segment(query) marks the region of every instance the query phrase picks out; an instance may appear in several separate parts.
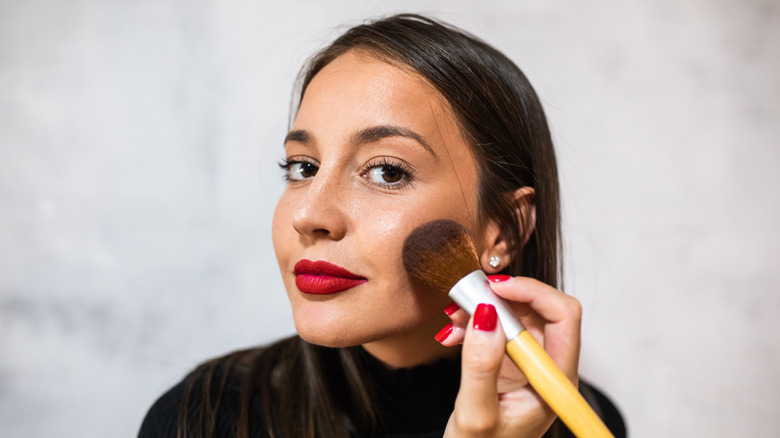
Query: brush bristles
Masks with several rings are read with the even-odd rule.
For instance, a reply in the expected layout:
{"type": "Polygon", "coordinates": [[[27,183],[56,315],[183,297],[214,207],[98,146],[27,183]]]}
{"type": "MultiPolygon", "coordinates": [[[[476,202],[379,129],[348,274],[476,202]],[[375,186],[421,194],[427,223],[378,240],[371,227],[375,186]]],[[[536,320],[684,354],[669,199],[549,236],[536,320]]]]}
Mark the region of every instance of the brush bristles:
{"type": "Polygon", "coordinates": [[[463,277],[480,268],[478,256],[473,242],[465,228],[456,222],[449,220],[436,220],[422,225],[413,231],[404,242],[403,255],[404,267],[410,275],[428,286],[446,294],[463,277]]]}

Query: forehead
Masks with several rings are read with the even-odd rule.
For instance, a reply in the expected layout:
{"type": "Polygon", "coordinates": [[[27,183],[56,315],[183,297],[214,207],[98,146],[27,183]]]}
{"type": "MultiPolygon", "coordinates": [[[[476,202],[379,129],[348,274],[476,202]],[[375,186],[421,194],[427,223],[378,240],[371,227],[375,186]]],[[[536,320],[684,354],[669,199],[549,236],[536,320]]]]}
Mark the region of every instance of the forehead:
{"type": "Polygon", "coordinates": [[[390,92],[397,91],[404,91],[436,99],[438,103],[446,102],[434,86],[412,68],[404,63],[388,60],[381,56],[365,50],[351,49],[335,58],[321,69],[312,79],[307,88],[307,93],[322,82],[327,82],[329,86],[345,85],[349,84],[353,85],[353,90],[358,91],[361,85],[368,85],[376,91],[378,96],[388,97],[390,92]]]}
{"type": "Polygon", "coordinates": [[[449,130],[457,122],[444,98],[430,83],[410,68],[400,66],[383,61],[374,56],[354,50],[350,50],[332,61],[316,74],[305,90],[294,124],[309,123],[321,123],[327,120],[349,121],[355,124],[396,124],[413,125],[420,129],[446,125],[449,130]]]}

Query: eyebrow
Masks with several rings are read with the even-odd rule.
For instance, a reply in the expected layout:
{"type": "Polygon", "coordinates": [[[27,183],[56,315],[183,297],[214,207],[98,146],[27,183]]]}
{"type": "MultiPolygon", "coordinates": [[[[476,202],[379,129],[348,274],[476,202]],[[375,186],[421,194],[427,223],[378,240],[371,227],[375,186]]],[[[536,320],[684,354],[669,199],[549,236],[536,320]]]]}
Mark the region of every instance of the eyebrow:
{"type": "MultiPolygon", "coordinates": [[[[356,144],[363,144],[376,142],[389,137],[400,137],[412,139],[418,143],[434,157],[438,160],[439,158],[435,151],[431,147],[419,134],[409,129],[393,125],[379,125],[360,130],[351,136],[351,141],[356,144]]],[[[285,136],[285,143],[292,141],[302,143],[308,143],[312,141],[312,136],[310,132],[306,130],[292,130],[285,136]]]]}
{"type": "Polygon", "coordinates": [[[309,143],[311,139],[311,136],[309,132],[305,130],[291,130],[286,136],[283,143],[294,142],[305,143],[309,143]]]}

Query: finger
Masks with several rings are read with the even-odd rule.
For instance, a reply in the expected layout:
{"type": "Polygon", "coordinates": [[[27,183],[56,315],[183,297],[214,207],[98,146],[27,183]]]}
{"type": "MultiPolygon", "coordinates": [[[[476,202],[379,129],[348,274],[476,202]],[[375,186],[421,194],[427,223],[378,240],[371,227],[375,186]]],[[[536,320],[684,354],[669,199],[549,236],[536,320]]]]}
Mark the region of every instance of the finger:
{"type": "Polygon", "coordinates": [[[455,323],[451,323],[444,326],[434,338],[444,346],[450,347],[458,345],[462,343],[466,333],[465,326],[455,323]]]}
{"type": "Polygon", "coordinates": [[[574,317],[581,318],[581,309],[576,299],[536,279],[525,277],[513,277],[507,280],[499,282],[491,282],[490,286],[496,294],[508,300],[527,304],[533,310],[549,322],[555,323],[570,320],[574,317]]]}
{"type": "Polygon", "coordinates": [[[445,308],[444,311],[455,323],[459,324],[464,327],[468,322],[470,317],[468,313],[460,308],[455,302],[453,302],[445,308]]]}
{"type": "MultiPolygon", "coordinates": [[[[543,339],[542,343],[545,349],[556,363],[572,381],[576,383],[578,379],[577,371],[579,358],[580,342],[580,328],[582,313],[581,305],[576,299],[561,292],[546,284],[534,279],[522,277],[516,277],[497,283],[492,283],[491,287],[496,294],[508,300],[526,303],[531,310],[545,321],[543,325],[543,339]]],[[[532,315],[527,320],[536,320],[532,315]]]]}
{"type": "Polygon", "coordinates": [[[499,418],[497,381],[505,350],[505,341],[494,306],[487,304],[480,304],[475,311],[470,324],[467,328],[462,351],[462,360],[461,383],[453,414],[454,426],[463,434],[487,435],[497,427],[499,418]]]}

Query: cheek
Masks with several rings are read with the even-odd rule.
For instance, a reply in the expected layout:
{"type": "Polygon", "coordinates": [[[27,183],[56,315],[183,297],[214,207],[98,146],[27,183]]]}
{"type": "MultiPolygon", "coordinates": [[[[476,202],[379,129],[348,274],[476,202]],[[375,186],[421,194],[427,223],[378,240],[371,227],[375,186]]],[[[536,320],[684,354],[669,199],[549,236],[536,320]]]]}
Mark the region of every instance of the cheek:
{"type": "MultiPolygon", "coordinates": [[[[405,240],[416,228],[430,221],[441,219],[451,219],[472,230],[472,205],[467,207],[460,187],[456,181],[451,184],[443,184],[436,187],[430,187],[423,193],[418,193],[413,197],[405,197],[396,201],[384,202],[379,206],[374,204],[370,208],[361,208],[364,214],[359,235],[357,249],[364,260],[373,265],[375,271],[384,279],[383,286],[400,291],[414,289],[413,284],[403,265],[403,248],[405,240]]],[[[418,295],[415,290],[411,295],[418,295]]]]}
{"type": "Polygon", "coordinates": [[[275,254],[281,267],[285,258],[285,250],[289,249],[289,244],[284,244],[284,242],[289,242],[289,235],[292,230],[291,219],[290,203],[284,195],[280,199],[274,211],[272,222],[272,240],[275,254]]]}
{"type": "Polygon", "coordinates": [[[403,210],[399,210],[391,214],[387,214],[381,215],[372,220],[373,224],[369,231],[375,242],[380,243],[379,245],[371,245],[377,247],[377,252],[381,251],[388,254],[396,255],[400,255],[400,250],[402,247],[402,236],[406,236],[405,231],[409,226],[410,219],[408,213],[403,210]]]}

